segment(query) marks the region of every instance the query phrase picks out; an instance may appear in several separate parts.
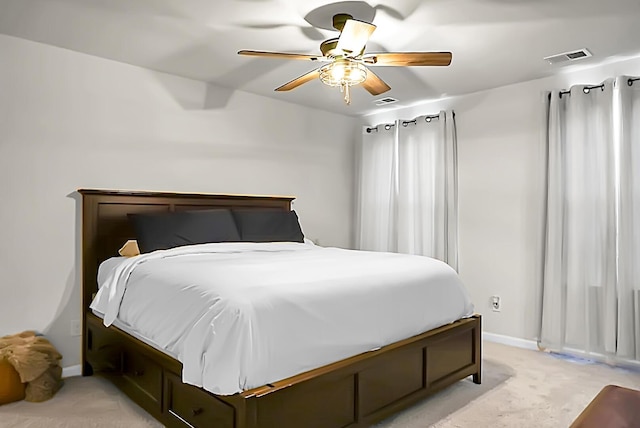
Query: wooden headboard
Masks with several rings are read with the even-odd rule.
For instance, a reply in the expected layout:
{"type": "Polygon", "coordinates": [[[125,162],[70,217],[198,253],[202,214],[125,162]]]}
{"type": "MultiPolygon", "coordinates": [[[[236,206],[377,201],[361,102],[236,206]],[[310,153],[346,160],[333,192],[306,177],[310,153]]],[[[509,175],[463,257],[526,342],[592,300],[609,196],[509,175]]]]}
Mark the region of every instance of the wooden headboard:
{"type": "Polygon", "coordinates": [[[97,292],[97,272],[99,264],[110,257],[117,256],[118,249],[129,239],[135,239],[135,235],[126,214],[221,208],[268,208],[290,210],[293,197],[234,195],[177,193],[159,192],[101,190],[91,189],[79,189],[78,191],[82,196],[82,305],[83,321],[91,303],[93,294],[97,292]]]}

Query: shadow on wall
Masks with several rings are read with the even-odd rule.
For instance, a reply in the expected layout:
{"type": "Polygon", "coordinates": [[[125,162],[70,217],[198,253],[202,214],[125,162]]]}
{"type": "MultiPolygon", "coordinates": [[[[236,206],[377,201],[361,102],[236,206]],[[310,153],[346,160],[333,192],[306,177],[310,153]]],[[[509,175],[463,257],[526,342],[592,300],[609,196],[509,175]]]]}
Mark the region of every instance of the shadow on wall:
{"type": "Polygon", "coordinates": [[[208,83],[206,88],[206,92],[204,102],[204,110],[210,110],[223,109],[227,106],[228,102],[232,95],[235,91],[232,89],[223,87],[209,83],[208,83]]]}
{"type": "Polygon", "coordinates": [[[153,77],[161,88],[165,90],[166,94],[174,101],[179,108],[186,111],[196,111],[224,109],[235,90],[209,83],[198,82],[163,73],[154,72],[153,77]],[[205,84],[204,92],[202,88],[205,84]]]}
{"type": "Polygon", "coordinates": [[[153,76],[179,106],[186,110],[209,110],[224,109],[235,90],[225,85],[235,81],[234,86],[242,87],[246,84],[251,82],[278,68],[283,67],[288,62],[283,60],[270,61],[258,58],[259,59],[251,59],[221,75],[216,77],[217,84],[201,81],[196,83],[203,83],[207,86],[204,95],[198,84],[194,84],[194,80],[160,72],[154,72],[153,76]]]}
{"type": "Polygon", "coordinates": [[[81,295],[80,291],[81,241],[81,195],[74,191],[66,197],[74,199],[76,203],[74,228],[75,238],[74,264],[68,275],[64,291],[52,321],[42,332],[63,356],[62,367],[70,367],[80,364],[81,342],[81,335],[72,332],[73,325],[81,322],[81,295]]]}

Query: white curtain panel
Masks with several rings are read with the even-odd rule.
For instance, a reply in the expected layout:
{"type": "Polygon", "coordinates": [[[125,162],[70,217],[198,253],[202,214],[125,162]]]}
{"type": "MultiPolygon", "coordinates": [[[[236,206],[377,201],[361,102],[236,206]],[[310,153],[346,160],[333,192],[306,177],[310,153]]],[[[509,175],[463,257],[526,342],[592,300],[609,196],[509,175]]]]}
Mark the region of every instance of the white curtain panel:
{"type": "Polygon", "coordinates": [[[570,94],[551,93],[548,112],[548,165],[546,238],[541,336],[541,344],[549,348],[578,352],[611,360],[637,360],[640,331],[639,307],[640,269],[638,265],[640,249],[640,92],[627,77],[606,81],[601,88],[572,87],[570,94]]]}
{"type": "Polygon", "coordinates": [[[620,138],[619,189],[618,271],[618,317],[617,355],[631,359],[640,360],[640,81],[624,76],[616,79],[616,86],[619,92],[619,134],[620,138]]]}
{"type": "Polygon", "coordinates": [[[615,351],[616,331],[615,308],[616,264],[615,234],[616,230],[615,205],[616,199],[614,159],[613,100],[613,82],[606,82],[602,88],[594,88],[585,93],[585,86],[572,87],[569,94],[552,93],[550,97],[548,140],[548,196],[541,341],[544,346],[602,353],[615,351]]]}
{"type": "Polygon", "coordinates": [[[397,232],[395,216],[396,194],[396,130],[394,126],[387,130],[384,126],[379,126],[377,130],[372,130],[363,134],[359,160],[359,183],[358,224],[356,232],[356,245],[358,249],[374,251],[397,251],[397,232]]]}
{"type": "Polygon", "coordinates": [[[457,270],[457,152],[454,113],[442,111],[437,117],[422,116],[410,121],[397,121],[387,130],[384,125],[377,126],[378,130],[363,135],[360,159],[357,247],[366,250],[389,251],[423,255],[443,260],[457,270]]]}
{"type": "Polygon", "coordinates": [[[398,165],[398,188],[397,207],[398,229],[398,252],[428,256],[447,262],[457,270],[457,241],[456,144],[454,118],[451,112],[441,112],[438,118],[420,117],[412,121],[399,121],[397,125],[398,165]]]}

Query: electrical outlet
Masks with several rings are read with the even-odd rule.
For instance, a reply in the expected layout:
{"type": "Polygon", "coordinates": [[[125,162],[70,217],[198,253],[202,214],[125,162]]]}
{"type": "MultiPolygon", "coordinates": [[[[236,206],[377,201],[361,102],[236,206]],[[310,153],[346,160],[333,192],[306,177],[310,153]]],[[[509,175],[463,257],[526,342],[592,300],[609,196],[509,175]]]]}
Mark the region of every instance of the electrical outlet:
{"type": "Polygon", "coordinates": [[[82,334],[82,328],[81,321],[79,320],[71,320],[70,323],[70,335],[73,336],[81,336],[82,334]]]}
{"type": "Polygon", "coordinates": [[[501,310],[501,300],[500,296],[495,295],[491,297],[491,305],[492,311],[496,312],[500,312],[501,310]]]}

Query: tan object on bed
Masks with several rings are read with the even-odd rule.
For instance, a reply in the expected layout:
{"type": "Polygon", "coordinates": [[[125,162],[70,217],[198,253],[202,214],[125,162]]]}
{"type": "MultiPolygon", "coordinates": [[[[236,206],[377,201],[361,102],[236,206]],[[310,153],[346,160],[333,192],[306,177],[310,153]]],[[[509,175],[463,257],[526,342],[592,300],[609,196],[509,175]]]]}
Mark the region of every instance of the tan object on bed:
{"type": "Polygon", "coordinates": [[[128,240],[119,250],[118,252],[121,256],[126,257],[133,257],[141,254],[136,240],[128,240]]]}

